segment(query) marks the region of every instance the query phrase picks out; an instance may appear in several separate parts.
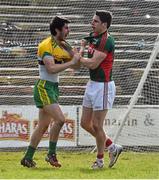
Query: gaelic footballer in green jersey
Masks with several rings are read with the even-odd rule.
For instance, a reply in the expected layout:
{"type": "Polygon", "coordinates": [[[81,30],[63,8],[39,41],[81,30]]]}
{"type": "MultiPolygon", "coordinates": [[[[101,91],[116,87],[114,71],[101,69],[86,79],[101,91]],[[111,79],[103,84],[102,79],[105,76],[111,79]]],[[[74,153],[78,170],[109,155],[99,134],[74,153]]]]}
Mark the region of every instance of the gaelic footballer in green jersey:
{"type": "Polygon", "coordinates": [[[92,58],[94,51],[94,50],[98,50],[102,52],[106,53],[106,57],[105,58],[99,66],[95,69],[89,69],[90,73],[90,79],[94,81],[103,82],[108,82],[113,80],[112,77],[112,70],[114,58],[115,43],[113,37],[108,34],[106,30],[105,32],[98,35],[97,33],[91,33],[90,36],[85,38],[89,43],[88,54],[88,58],[92,58]]]}

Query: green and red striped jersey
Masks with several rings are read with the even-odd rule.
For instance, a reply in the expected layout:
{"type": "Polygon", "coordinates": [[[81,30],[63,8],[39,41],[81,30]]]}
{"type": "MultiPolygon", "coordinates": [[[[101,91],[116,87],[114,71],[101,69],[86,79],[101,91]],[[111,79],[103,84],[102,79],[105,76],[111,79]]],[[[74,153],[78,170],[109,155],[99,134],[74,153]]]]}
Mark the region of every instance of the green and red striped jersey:
{"type": "Polygon", "coordinates": [[[90,58],[93,56],[94,50],[98,50],[102,52],[106,53],[107,56],[106,57],[97,68],[92,70],[93,69],[88,70],[90,71],[90,79],[94,81],[101,82],[107,82],[112,81],[112,70],[114,58],[115,44],[113,37],[108,34],[107,31],[101,34],[90,33],[90,36],[85,38],[89,43],[88,52],[88,58],[90,58]]]}

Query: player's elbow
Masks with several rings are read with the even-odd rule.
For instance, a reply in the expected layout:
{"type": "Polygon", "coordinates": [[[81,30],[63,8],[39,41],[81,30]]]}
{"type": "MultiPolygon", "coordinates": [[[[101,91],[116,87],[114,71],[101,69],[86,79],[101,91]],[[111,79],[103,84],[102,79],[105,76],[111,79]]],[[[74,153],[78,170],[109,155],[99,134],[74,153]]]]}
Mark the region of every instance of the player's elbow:
{"type": "Polygon", "coordinates": [[[97,66],[93,65],[92,65],[88,68],[92,70],[93,70],[97,68],[97,66]]]}

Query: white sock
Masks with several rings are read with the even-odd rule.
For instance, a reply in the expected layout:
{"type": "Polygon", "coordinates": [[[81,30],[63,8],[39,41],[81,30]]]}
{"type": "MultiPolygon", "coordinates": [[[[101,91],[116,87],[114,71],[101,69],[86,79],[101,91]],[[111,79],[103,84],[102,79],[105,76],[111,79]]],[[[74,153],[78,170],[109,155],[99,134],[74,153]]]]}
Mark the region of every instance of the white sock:
{"type": "Polygon", "coordinates": [[[113,143],[109,146],[108,147],[108,151],[111,152],[115,152],[116,151],[116,147],[114,143],[113,143]]]}

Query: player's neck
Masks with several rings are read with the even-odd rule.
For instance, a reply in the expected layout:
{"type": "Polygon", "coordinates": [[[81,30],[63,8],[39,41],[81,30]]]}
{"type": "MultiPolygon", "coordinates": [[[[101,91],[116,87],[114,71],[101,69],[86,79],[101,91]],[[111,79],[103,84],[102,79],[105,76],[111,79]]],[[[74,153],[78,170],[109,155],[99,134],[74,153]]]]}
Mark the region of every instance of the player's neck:
{"type": "Polygon", "coordinates": [[[99,34],[103,34],[108,31],[106,30],[108,29],[103,29],[99,34]]]}
{"type": "Polygon", "coordinates": [[[55,36],[53,36],[53,38],[60,47],[62,43],[63,42],[65,41],[55,36]]]}
{"type": "Polygon", "coordinates": [[[104,30],[99,32],[94,32],[94,36],[99,36],[105,33],[107,33],[107,29],[104,30]]]}
{"type": "Polygon", "coordinates": [[[54,36],[53,37],[53,38],[56,42],[57,43],[59,44],[60,43],[60,39],[58,37],[54,36]]]}

